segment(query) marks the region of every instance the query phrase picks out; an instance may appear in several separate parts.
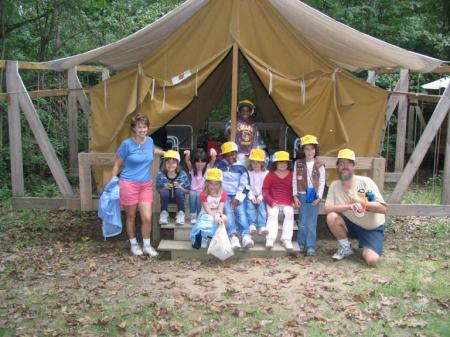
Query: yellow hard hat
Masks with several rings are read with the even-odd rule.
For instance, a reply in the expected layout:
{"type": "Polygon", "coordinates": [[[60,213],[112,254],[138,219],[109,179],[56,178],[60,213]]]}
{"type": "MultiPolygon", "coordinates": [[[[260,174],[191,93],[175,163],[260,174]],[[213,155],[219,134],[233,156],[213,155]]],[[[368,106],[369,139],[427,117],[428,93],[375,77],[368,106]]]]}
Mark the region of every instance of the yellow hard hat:
{"type": "Polygon", "coordinates": [[[317,145],[319,144],[317,139],[318,138],[312,135],[306,135],[302,137],[301,138],[301,146],[313,144],[317,145]]]}
{"type": "Polygon", "coordinates": [[[251,114],[253,114],[254,113],[255,105],[251,100],[247,99],[240,101],[237,107],[237,111],[238,113],[243,106],[247,106],[251,108],[251,114]]]}
{"type": "Polygon", "coordinates": [[[205,180],[209,181],[213,181],[222,182],[223,178],[223,175],[221,170],[216,168],[211,168],[206,171],[205,180]]]}
{"type": "Polygon", "coordinates": [[[173,150],[168,150],[164,152],[164,159],[167,159],[172,158],[177,160],[180,161],[180,155],[177,151],[173,150]]]}
{"type": "Polygon", "coordinates": [[[355,161],[355,152],[353,150],[347,149],[343,149],[338,152],[338,159],[346,159],[350,160],[355,161]]]}
{"type": "Polygon", "coordinates": [[[261,149],[259,149],[255,148],[257,149],[252,149],[249,156],[249,160],[257,161],[262,162],[266,161],[265,160],[265,151],[261,149]]]}
{"type": "Polygon", "coordinates": [[[235,151],[238,151],[238,147],[236,143],[232,141],[230,141],[223,143],[221,146],[221,153],[222,155],[228,153],[235,151]]]}
{"type": "Polygon", "coordinates": [[[274,153],[273,158],[273,162],[284,161],[288,161],[290,160],[289,155],[289,153],[285,151],[278,151],[274,153]]]}

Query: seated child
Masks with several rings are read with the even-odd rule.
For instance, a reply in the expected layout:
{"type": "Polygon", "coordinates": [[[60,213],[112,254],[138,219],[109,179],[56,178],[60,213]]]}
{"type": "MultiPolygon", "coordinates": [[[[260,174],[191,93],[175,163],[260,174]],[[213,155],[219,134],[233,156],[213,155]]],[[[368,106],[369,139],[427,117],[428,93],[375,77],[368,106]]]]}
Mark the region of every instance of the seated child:
{"type": "Polygon", "coordinates": [[[221,149],[222,155],[224,159],[216,163],[216,168],[220,169],[223,173],[223,189],[227,194],[227,200],[225,203],[224,211],[228,220],[227,232],[233,249],[242,248],[237,235],[237,222],[240,226],[242,237],[242,245],[246,248],[254,247],[254,243],[250,235],[249,226],[244,204],[244,200],[249,189],[249,177],[247,169],[237,161],[237,154],[238,148],[236,144],[230,141],[222,144],[221,149]]]}
{"type": "Polygon", "coordinates": [[[249,173],[250,189],[245,200],[246,204],[247,218],[248,218],[250,234],[255,235],[256,233],[265,236],[269,233],[266,226],[267,216],[267,206],[262,194],[262,186],[265,178],[268,172],[265,167],[265,151],[261,149],[252,149],[249,158],[250,162],[248,170],[249,173]]]}
{"type": "Polygon", "coordinates": [[[185,171],[181,170],[180,160],[180,156],[178,152],[173,150],[164,151],[164,159],[162,165],[162,171],[159,171],[157,175],[156,188],[160,195],[161,211],[159,220],[159,224],[163,225],[168,224],[169,215],[168,210],[168,203],[176,203],[177,207],[176,224],[180,225],[184,225],[185,221],[185,199],[186,195],[190,190],[190,185],[189,178],[185,171]]]}
{"type": "Polygon", "coordinates": [[[222,182],[223,176],[221,170],[214,168],[206,170],[205,178],[206,180],[204,188],[199,197],[202,207],[195,224],[191,231],[191,238],[193,247],[197,249],[202,248],[207,248],[208,240],[213,237],[218,225],[226,225],[227,219],[223,213],[224,209],[224,204],[227,199],[226,193],[222,191],[222,182]]]}
{"type": "Polygon", "coordinates": [[[214,149],[210,149],[210,161],[207,165],[207,154],[203,149],[199,149],[195,151],[192,159],[193,163],[191,161],[191,150],[184,150],[185,158],[185,162],[189,172],[191,184],[191,190],[189,194],[190,220],[191,224],[195,224],[197,216],[200,212],[201,208],[201,204],[199,200],[199,194],[203,191],[204,187],[205,180],[204,176],[207,169],[213,167],[215,162],[217,153],[214,149]]]}
{"type": "Polygon", "coordinates": [[[267,224],[268,234],[266,240],[266,248],[272,249],[278,233],[278,216],[280,209],[284,214],[284,219],[283,223],[281,241],[285,249],[289,251],[293,249],[292,241],[294,220],[294,211],[293,207],[296,205],[293,198],[293,187],[292,180],[293,174],[289,167],[291,163],[289,157],[289,153],[284,151],[276,151],[273,157],[272,169],[265,178],[262,189],[264,198],[268,205],[268,217],[267,224]]]}
{"type": "Polygon", "coordinates": [[[316,248],[316,236],[317,222],[320,205],[324,190],[325,184],[325,168],[324,163],[316,158],[318,155],[318,141],[316,137],[311,135],[305,135],[301,140],[301,146],[303,153],[302,158],[297,160],[294,164],[293,185],[293,192],[294,198],[298,198],[300,206],[300,217],[298,235],[297,239],[301,251],[306,251],[307,256],[314,256],[316,248]]]}

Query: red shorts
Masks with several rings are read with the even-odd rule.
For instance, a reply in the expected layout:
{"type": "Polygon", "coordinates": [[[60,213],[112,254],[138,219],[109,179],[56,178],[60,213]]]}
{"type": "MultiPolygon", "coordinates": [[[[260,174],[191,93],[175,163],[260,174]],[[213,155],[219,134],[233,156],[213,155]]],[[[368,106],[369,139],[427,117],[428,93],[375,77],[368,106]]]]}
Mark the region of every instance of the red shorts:
{"type": "Polygon", "coordinates": [[[134,205],[143,202],[148,203],[152,203],[153,199],[153,186],[152,181],[136,182],[121,179],[119,180],[120,194],[120,204],[125,206],[134,205]]]}

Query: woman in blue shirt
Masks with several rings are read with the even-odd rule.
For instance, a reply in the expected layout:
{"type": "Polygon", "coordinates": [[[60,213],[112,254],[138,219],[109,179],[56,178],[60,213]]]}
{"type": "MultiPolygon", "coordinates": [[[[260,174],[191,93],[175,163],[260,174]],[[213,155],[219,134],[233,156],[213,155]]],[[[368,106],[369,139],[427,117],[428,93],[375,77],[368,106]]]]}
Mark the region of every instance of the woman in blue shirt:
{"type": "Polygon", "coordinates": [[[163,155],[163,151],[159,149],[155,149],[152,138],[148,136],[150,123],[148,118],[141,114],[137,114],[131,120],[131,124],[132,136],[124,140],[117,151],[112,172],[113,177],[118,175],[121,167],[120,178],[119,182],[120,188],[120,202],[126,213],[126,228],[131,247],[131,251],[133,255],[140,255],[147,254],[151,256],[159,255],[151,245],[150,240],[153,193],[153,184],[150,170],[152,166],[154,154],[163,155]],[[143,239],[143,247],[142,250],[136,239],[135,220],[137,210],[139,210],[142,222],[141,231],[143,239]]]}

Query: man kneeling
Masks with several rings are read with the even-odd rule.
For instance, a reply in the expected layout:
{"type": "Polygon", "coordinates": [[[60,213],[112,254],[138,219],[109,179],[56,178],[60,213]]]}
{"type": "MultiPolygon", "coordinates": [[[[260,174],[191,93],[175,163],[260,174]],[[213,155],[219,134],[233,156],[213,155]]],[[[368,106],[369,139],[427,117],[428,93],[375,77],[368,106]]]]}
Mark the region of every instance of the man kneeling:
{"type": "Polygon", "coordinates": [[[333,260],[340,260],[354,253],[347,237],[353,237],[359,239],[359,247],[362,248],[362,256],[368,265],[374,265],[378,262],[383,250],[384,228],[386,208],[386,204],[377,186],[371,178],[354,175],[355,157],[355,153],[349,149],[339,150],[337,162],[337,171],[339,176],[339,180],[334,181],[330,186],[326,200],[325,207],[325,211],[327,215],[327,223],[331,231],[339,243],[339,248],[333,256],[333,260]]]}

